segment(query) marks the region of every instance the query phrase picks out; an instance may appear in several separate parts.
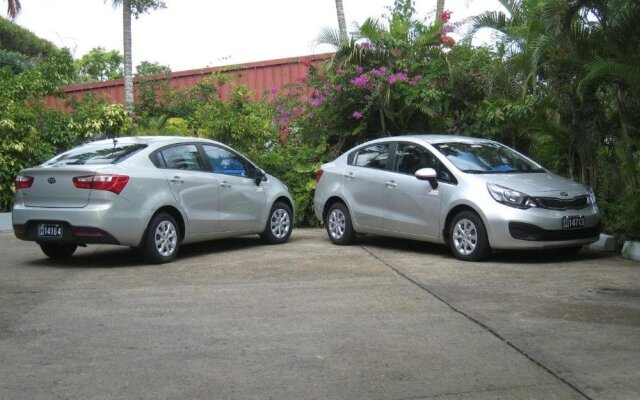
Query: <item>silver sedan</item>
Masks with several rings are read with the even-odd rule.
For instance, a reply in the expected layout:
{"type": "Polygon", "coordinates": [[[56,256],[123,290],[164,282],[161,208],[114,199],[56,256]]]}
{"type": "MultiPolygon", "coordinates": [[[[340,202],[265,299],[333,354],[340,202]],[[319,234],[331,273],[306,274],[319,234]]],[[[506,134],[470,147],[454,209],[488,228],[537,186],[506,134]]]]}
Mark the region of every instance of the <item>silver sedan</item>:
{"type": "Polygon", "coordinates": [[[88,143],[59,155],[37,167],[23,170],[16,179],[17,188],[12,215],[15,235],[20,239],[37,242],[46,255],[53,258],[69,257],[80,246],[97,243],[123,245],[138,248],[149,263],[167,263],[176,257],[180,244],[248,234],[260,234],[266,243],[277,244],[286,242],[290,236],[294,219],[292,198],[284,184],[232,149],[220,143],[205,138],[160,137],[127,137],[88,143]]]}
{"type": "Polygon", "coordinates": [[[553,174],[532,160],[506,146],[490,140],[448,135],[416,135],[392,137],[372,141],[353,148],[332,162],[323,165],[316,175],[318,182],[314,197],[315,215],[324,223],[331,241],[337,244],[353,243],[356,233],[374,234],[448,244],[456,258],[469,261],[485,259],[495,249],[563,248],[566,252],[577,251],[584,245],[596,241],[599,237],[601,215],[592,190],[584,185],[553,174]]]}

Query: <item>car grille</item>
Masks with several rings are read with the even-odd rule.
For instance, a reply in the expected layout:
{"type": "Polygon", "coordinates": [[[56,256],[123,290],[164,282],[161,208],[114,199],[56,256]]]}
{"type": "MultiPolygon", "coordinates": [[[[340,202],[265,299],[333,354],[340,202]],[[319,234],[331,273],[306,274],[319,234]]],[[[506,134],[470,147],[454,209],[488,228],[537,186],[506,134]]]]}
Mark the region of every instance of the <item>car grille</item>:
{"type": "Polygon", "coordinates": [[[588,200],[588,196],[581,196],[570,199],[549,198],[545,197],[536,197],[535,200],[541,208],[556,210],[581,209],[585,208],[589,205],[588,200]]]}
{"type": "Polygon", "coordinates": [[[509,230],[512,237],[516,239],[530,241],[562,241],[595,238],[600,234],[601,229],[601,225],[599,224],[593,227],[575,229],[559,230],[546,230],[531,224],[515,222],[511,222],[509,225],[509,230]]]}

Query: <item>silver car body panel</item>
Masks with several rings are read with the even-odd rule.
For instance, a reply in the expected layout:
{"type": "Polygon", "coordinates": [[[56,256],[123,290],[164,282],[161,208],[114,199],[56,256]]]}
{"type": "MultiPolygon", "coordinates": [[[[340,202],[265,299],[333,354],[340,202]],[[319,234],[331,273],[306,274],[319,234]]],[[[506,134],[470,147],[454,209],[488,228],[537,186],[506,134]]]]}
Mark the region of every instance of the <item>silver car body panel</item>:
{"type": "MultiPolygon", "coordinates": [[[[450,135],[409,135],[374,140],[355,147],[322,167],[323,173],[314,195],[314,210],[317,218],[323,222],[324,214],[333,197],[347,204],[355,232],[421,240],[439,243],[447,243],[444,235],[449,219],[462,208],[472,209],[481,217],[485,225],[491,247],[498,249],[521,249],[566,247],[589,244],[597,240],[597,236],[580,239],[541,241],[515,239],[510,233],[509,223],[529,224],[548,231],[560,231],[562,217],[583,216],[585,229],[599,226],[602,216],[596,204],[580,209],[555,210],[542,208],[519,209],[499,203],[492,198],[487,188],[488,182],[525,193],[532,197],[559,198],[572,198],[589,195],[588,188],[581,184],[548,172],[492,174],[473,174],[463,172],[435,148],[433,144],[454,142],[473,143],[496,143],[490,140],[450,135]],[[456,183],[448,183],[439,180],[437,188],[412,176],[396,172],[348,165],[348,157],[352,152],[369,145],[384,142],[407,142],[414,143],[430,151],[455,178],[456,183]],[[363,179],[362,183],[352,183],[359,178],[363,179]]],[[[538,164],[524,156],[534,164],[538,164]]]]}
{"type": "Polygon", "coordinates": [[[166,208],[177,210],[181,216],[185,227],[181,241],[185,243],[240,235],[261,233],[265,228],[270,209],[277,200],[284,198],[293,206],[293,200],[286,186],[276,178],[267,174],[259,186],[254,179],[199,171],[176,170],[159,168],[149,159],[151,154],[166,146],[183,143],[210,144],[234,151],[227,146],[211,140],[195,138],[158,136],[146,137],[118,138],[119,143],[139,143],[147,146],[130,157],[115,164],[68,166],[59,167],[54,164],[25,169],[20,174],[36,177],[30,189],[17,189],[12,214],[13,226],[25,225],[31,221],[45,221],[60,222],[75,227],[94,227],[103,230],[116,239],[120,245],[139,246],[150,220],[159,209],[166,208]],[[96,174],[129,175],[129,181],[123,190],[117,195],[108,191],[75,188],[71,182],[72,177],[96,174]],[[54,183],[47,183],[48,178],[54,178],[54,183]]]}

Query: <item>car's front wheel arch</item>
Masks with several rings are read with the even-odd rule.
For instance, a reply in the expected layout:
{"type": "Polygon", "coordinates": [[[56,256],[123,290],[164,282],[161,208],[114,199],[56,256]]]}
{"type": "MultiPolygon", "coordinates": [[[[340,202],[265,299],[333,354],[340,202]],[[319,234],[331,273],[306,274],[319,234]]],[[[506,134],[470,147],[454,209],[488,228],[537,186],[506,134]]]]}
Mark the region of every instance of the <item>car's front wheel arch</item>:
{"type": "Polygon", "coordinates": [[[468,211],[477,214],[482,221],[487,231],[487,240],[491,246],[489,236],[489,227],[485,216],[474,208],[466,204],[461,204],[452,208],[446,215],[444,223],[442,227],[442,237],[445,243],[449,245],[449,236],[452,220],[453,222],[454,217],[464,211],[468,211]]]}

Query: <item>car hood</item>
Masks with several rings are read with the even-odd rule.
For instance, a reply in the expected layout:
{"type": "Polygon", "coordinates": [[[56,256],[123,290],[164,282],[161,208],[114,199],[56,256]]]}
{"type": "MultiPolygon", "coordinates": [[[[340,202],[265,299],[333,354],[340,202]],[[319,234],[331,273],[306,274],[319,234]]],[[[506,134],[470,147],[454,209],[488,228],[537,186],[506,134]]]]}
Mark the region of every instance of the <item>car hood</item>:
{"type": "Polygon", "coordinates": [[[527,173],[505,174],[492,174],[482,175],[483,179],[488,183],[492,183],[515,190],[519,191],[531,196],[538,197],[572,198],[588,194],[588,190],[585,185],[548,172],[546,173],[527,173]]]}

